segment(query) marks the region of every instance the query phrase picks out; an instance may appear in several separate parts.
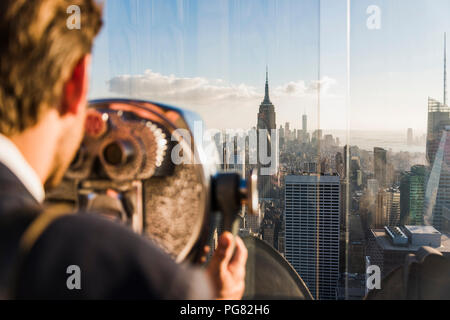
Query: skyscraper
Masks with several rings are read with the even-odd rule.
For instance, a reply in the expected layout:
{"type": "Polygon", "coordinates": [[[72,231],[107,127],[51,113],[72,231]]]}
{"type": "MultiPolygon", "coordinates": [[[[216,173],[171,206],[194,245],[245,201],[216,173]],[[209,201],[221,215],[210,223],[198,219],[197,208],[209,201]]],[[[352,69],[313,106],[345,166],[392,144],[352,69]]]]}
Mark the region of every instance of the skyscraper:
{"type": "Polygon", "coordinates": [[[280,139],[285,137],[285,131],[282,125],[280,125],[279,131],[279,135],[280,139]]]}
{"type": "Polygon", "coordinates": [[[290,124],[291,123],[287,122],[285,124],[285,137],[287,141],[291,140],[291,137],[290,124]]]}
{"type": "Polygon", "coordinates": [[[335,156],[335,170],[339,175],[342,178],[344,178],[344,169],[345,171],[344,164],[344,160],[341,152],[337,152],[335,156]]]}
{"type": "Polygon", "coordinates": [[[367,184],[367,189],[370,195],[374,197],[375,196],[378,194],[379,188],[379,184],[377,180],[375,179],[368,179],[367,184]]]}
{"type": "Polygon", "coordinates": [[[438,146],[441,138],[442,132],[446,126],[450,125],[450,110],[447,104],[447,81],[446,58],[446,34],[444,34],[444,86],[443,101],[442,103],[436,100],[429,97],[428,100],[428,115],[427,132],[426,153],[429,164],[432,166],[434,161],[438,146]]]}
{"type": "MultiPolygon", "coordinates": [[[[261,168],[277,165],[272,163],[268,164],[263,164],[260,157],[261,151],[260,135],[264,132],[260,130],[267,130],[267,157],[278,156],[276,155],[272,155],[271,151],[273,143],[277,143],[277,135],[273,136],[273,133],[276,133],[276,118],[275,109],[269,97],[269,88],[268,71],[266,68],[266,73],[265,94],[264,99],[259,108],[257,126],[258,148],[257,152],[259,172],[259,190],[260,198],[267,198],[271,197],[271,192],[272,188],[270,176],[266,174],[261,174],[261,168]]],[[[285,139],[287,139],[287,129],[286,127],[285,132],[285,139]]]]}
{"type": "Polygon", "coordinates": [[[416,165],[411,167],[411,171],[403,174],[400,181],[400,224],[419,225],[423,224],[424,199],[425,189],[426,167],[422,165],[416,165]]]}
{"type": "Polygon", "coordinates": [[[270,100],[269,93],[269,89],[268,70],[266,70],[266,74],[265,93],[264,99],[260,106],[259,110],[258,117],[257,129],[264,129],[269,130],[269,135],[271,130],[276,129],[276,117],[275,110],[274,106],[270,100]]]}
{"type": "Polygon", "coordinates": [[[443,131],[446,126],[450,125],[450,109],[445,105],[436,100],[429,97],[428,100],[428,118],[427,131],[426,154],[428,162],[431,167],[434,162],[436,153],[439,146],[440,141],[443,131]]]}
{"type": "Polygon", "coordinates": [[[442,219],[445,212],[450,206],[450,126],[446,126],[444,130],[438,147],[430,174],[426,185],[424,203],[424,225],[433,225],[436,229],[441,230],[442,224],[442,219]]]}
{"type": "Polygon", "coordinates": [[[340,176],[304,175],[291,175],[286,177],[285,200],[285,247],[286,257],[306,283],[312,295],[317,299],[335,299],[339,273],[339,248],[340,194],[340,176]]]}
{"type": "Polygon", "coordinates": [[[281,124],[279,130],[278,128],[279,142],[279,148],[282,149],[284,148],[285,142],[285,131],[282,125],[281,124]]]}
{"type": "Polygon", "coordinates": [[[413,145],[413,130],[412,128],[408,128],[407,133],[407,144],[408,146],[413,145]]]}
{"type": "Polygon", "coordinates": [[[379,183],[379,185],[383,187],[386,186],[387,179],[386,178],[387,153],[386,150],[381,148],[375,147],[374,150],[374,174],[375,178],[379,183]]]}
{"type": "Polygon", "coordinates": [[[398,226],[400,223],[400,192],[398,188],[390,188],[388,192],[389,195],[388,200],[388,206],[387,221],[389,226],[398,226]]]}
{"type": "Polygon", "coordinates": [[[382,228],[385,226],[395,226],[399,225],[400,219],[400,193],[398,189],[390,188],[386,189],[379,190],[376,200],[376,209],[374,218],[372,221],[372,227],[376,229],[382,228]]]}
{"type": "Polygon", "coordinates": [[[307,116],[305,113],[302,117],[302,130],[305,135],[307,131],[307,116]]]}
{"type": "Polygon", "coordinates": [[[376,203],[375,214],[376,215],[372,216],[371,227],[375,229],[383,228],[386,222],[386,200],[387,198],[386,193],[384,189],[380,189],[378,193],[376,199],[376,203]]]}
{"type": "Polygon", "coordinates": [[[223,157],[222,166],[222,170],[236,172],[240,173],[243,178],[246,174],[246,145],[248,141],[245,138],[245,136],[238,136],[240,135],[232,136],[224,135],[224,141],[222,144],[222,153],[223,157]]]}

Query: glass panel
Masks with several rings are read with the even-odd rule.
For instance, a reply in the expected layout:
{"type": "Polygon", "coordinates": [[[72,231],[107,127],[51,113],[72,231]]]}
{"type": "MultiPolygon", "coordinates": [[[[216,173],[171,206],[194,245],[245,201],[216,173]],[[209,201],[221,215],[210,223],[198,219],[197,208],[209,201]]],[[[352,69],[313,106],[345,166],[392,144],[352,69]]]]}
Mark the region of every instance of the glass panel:
{"type": "MultiPolygon", "coordinates": [[[[371,1],[351,1],[351,61],[350,86],[351,102],[350,117],[349,184],[350,188],[349,225],[350,236],[348,262],[349,281],[348,288],[350,297],[364,278],[364,270],[371,266],[379,267],[383,278],[404,263],[408,253],[416,253],[420,246],[429,246],[445,254],[449,251],[447,205],[449,199],[446,182],[448,167],[446,138],[449,115],[447,104],[445,78],[445,33],[450,26],[448,17],[450,2],[445,0],[427,1],[371,1]]],[[[419,293],[424,298],[431,293],[424,291],[419,293]]],[[[372,288],[377,282],[370,280],[372,288]]],[[[393,284],[383,282],[384,287],[393,284]]]]}
{"type": "MultiPolygon", "coordinates": [[[[293,225],[290,221],[285,228],[284,196],[286,176],[303,172],[309,162],[311,169],[318,167],[319,141],[313,134],[321,135],[319,102],[321,94],[331,92],[336,80],[320,74],[320,3],[315,0],[258,1],[248,0],[216,1],[110,1],[105,3],[105,26],[95,45],[90,96],[92,99],[106,97],[124,97],[157,101],[194,111],[201,115],[209,129],[215,132],[214,139],[220,155],[220,168],[225,171],[237,171],[244,177],[249,177],[251,169],[259,169],[259,216],[253,216],[243,208],[240,232],[242,237],[252,235],[265,241],[271,250],[258,243],[254,250],[261,250],[261,255],[250,251],[247,290],[258,296],[261,285],[255,282],[255,272],[273,272],[273,268],[281,268],[287,278],[286,283],[298,281],[295,274],[284,260],[283,254],[314,292],[318,275],[315,265],[322,253],[316,242],[316,226],[312,220],[308,231],[300,235],[309,251],[304,254],[291,245],[291,240],[298,241],[298,237],[291,238],[288,232],[293,225]],[[256,133],[255,129],[268,131],[255,135],[269,134],[271,139],[268,146],[269,164],[259,165],[254,160],[261,160],[260,147],[252,144],[252,133],[256,133]],[[266,264],[257,265],[258,259],[266,259],[266,264]]],[[[332,258],[325,258],[324,263],[333,260],[333,279],[337,280],[338,252],[337,245],[332,258]]],[[[339,187],[334,192],[332,210],[339,210],[339,187]]],[[[271,297],[284,297],[285,293],[272,288],[271,297]]],[[[338,236],[338,211],[333,231],[338,236]]],[[[295,216],[301,212],[296,208],[295,216]]],[[[325,98],[324,109],[328,107],[325,98]]],[[[316,199],[310,199],[313,206],[316,199]]]]}
{"type": "MultiPolygon", "coordinates": [[[[408,253],[414,253],[424,244],[446,255],[450,252],[449,228],[450,210],[447,181],[450,162],[447,139],[450,122],[445,82],[444,33],[450,29],[450,1],[401,0],[393,1],[371,0],[260,0],[199,1],[179,0],[128,1],[116,0],[105,3],[105,25],[95,45],[90,98],[123,97],[161,102],[198,113],[202,117],[217,148],[220,169],[248,178],[252,169],[258,169],[258,216],[251,215],[245,207],[241,212],[240,233],[242,237],[254,236],[270,247],[248,242],[250,250],[247,289],[255,296],[263,296],[261,283],[256,282],[255,273],[280,266],[285,278],[295,282],[296,276],[287,261],[304,281],[315,299],[361,299],[391,271],[403,264],[408,253]]],[[[274,290],[271,297],[288,297],[285,292],[274,290]]],[[[218,238],[215,231],[211,246],[218,238]]],[[[297,295],[309,295],[305,290],[297,295]]]]}

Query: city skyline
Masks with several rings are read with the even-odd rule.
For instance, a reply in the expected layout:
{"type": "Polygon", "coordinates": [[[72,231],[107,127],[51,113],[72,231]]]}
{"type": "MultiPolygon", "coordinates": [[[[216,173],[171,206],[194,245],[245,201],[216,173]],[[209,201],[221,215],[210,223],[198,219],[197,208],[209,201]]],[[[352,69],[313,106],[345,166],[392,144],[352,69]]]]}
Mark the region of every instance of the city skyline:
{"type": "Polygon", "coordinates": [[[434,13],[450,9],[448,1],[438,0],[432,8],[421,1],[401,1],[391,5],[383,1],[364,1],[352,2],[351,11],[350,90],[352,106],[348,115],[345,102],[346,84],[346,1],[308,1],[229,1],[225,3],[214,1],[180,1],[138,1],[131,3],[121,1],[105,2],[105,20],[122,21],[114,24],[107,23],[95,45],[92,78],[91,98],[119,95],[128,95],[170,103],[196,111],[204,118],[208,126],[218,128],[247,128],[255,126],[254,115],[264,94],[264,68],[269,64],[272,86],[271,96],[281,123],[291,120],[294,113],[299,119],[306,109],[312,129],[317,128],[320,115],[320,129],[345,130],[350,120],[349,129],[378,131],[393,130],[403,131],[410,127],[424,133],[426,126],[426,107],[428,95],[442,101],[442,34],[450,28],[450,23],[434,13]],[[381,10],[381,29],[371,31],[366,27],[367,9],[370,5],[378,5],[381,10]],[[317,109],[317,79],[322,81],[320,113],[317,109]],[[241,113],[239,118],[229,116],[237,112],[241,113]]]}
{"type": "Polygon", "coordinates": [[[270,175],[262,172],[266,165],[249,161],[255,149],[261,161],[260,147],[253,148],[250,143],[239,146],[235,137],[231,147],[226,143],[230,137],[221,133],[213,137],[217,147],[223,153],[221,170],[248,177],[254,168],[258,170],[258,215],[253,217],[243,210],[239,234],[260,238],[286,258],[305,282],[314,297],[320,299],[362,299],[371,289],[367,281],[369,267],[377,266],[384,276],[404,261],[405,255],[417,251],[416,244],[432,236],[435,241],[429,245],[447,255],[450,251],[448,243],[450,219],[447,195],[448,144],[438,146],[443,129],[450,124],[446,98],[446,52],[445,31],[450,30],[450,24],[435,13],[450,9],[450,1],[437,0],[432,7],[419,0],[390,2],[384,1],[353,1],[348,9],[344,0],[224,1],[177,1],[108,2],[106,20],[122,21],[103,32],[95,47],[92,97],[115,95],[159,101],[195,111],[203,117],[206,127],[218,129],[271,130],[266,142],[273,143],[274,131],[278,134],[276,155],[270,147],[270,175]],[[105,59],[95,65],[97,52],[105,59]]]}

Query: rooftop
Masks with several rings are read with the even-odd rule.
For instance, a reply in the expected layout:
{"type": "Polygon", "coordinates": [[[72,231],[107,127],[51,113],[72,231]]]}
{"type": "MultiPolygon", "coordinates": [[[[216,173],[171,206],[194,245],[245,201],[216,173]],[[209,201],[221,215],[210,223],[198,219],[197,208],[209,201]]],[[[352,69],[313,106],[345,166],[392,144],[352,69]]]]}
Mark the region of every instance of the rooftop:
{"type": "Polygon", "coordinates": [[[285,179],[286,183],[316,183],[320,182],[325,183],[335,183],[339,184],[340,182],[340,177],[336,175],[333,176],[327,175],[313,174],[315,175],[287,175],[285,179]]]}
{"type": "MultiPolygon", "coordinates": [[[[371,231],[375,237],[378,244],[383,250],[396,251],[407,251],[414,252],[418,250],[418,249],[423,246],[419,245],[408,244],[407,246],[399,246],[393,245],[389,238],[384,229],[372,229],[371,231]]],[[[441,241],[441,246],[435,249],[443,253],[450,254],[450,234],[442,234],[441,241]]]]}
{"type": "Polygon", "coordinates": [[[439,234],[441,233],[432,226],[409,226],[405,225],[404,227],[412,234],[439,234]]]}

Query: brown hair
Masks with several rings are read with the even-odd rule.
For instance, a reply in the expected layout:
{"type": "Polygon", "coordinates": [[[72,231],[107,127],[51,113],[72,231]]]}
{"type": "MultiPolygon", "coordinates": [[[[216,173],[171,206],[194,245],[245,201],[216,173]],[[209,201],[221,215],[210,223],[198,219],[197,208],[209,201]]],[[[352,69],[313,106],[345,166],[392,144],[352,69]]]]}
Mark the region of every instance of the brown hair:
{"type": "Polygon", "coordinates": [[[0,0],[0,133],[9,136],[19,133],[36,124],[49,107],[59,105],[64,84],[71,75],[72,70],[82,57],[91,51],[93,41],[102,26],[101,10],[94,0],[0,0]],[[72,30],[67,27],[67,21],[71,15],[67,11],[70,5],[77,5],[80,9],[81,28],[72,30]]]}

